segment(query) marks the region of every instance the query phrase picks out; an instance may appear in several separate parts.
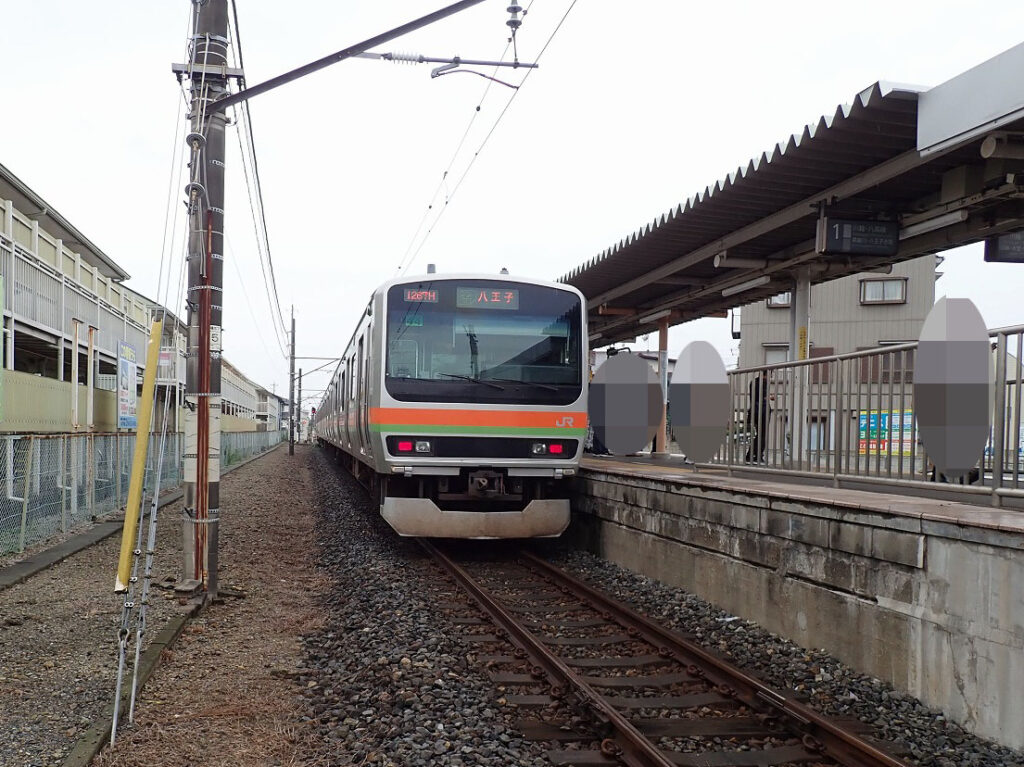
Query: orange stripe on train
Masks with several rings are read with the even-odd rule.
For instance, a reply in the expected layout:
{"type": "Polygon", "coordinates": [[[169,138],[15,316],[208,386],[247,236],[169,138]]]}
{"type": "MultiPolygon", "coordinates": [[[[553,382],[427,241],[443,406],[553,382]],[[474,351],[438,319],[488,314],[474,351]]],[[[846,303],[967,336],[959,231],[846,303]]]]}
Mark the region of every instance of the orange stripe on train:
{"type": "Polygon", "coordinates": [[[497,427],[564,428],[585,428],[587,424],[587,412],[486,410],[403,408],[370,408],[370,422],[374,424],[427,425],[473,425],[497,427]]]}

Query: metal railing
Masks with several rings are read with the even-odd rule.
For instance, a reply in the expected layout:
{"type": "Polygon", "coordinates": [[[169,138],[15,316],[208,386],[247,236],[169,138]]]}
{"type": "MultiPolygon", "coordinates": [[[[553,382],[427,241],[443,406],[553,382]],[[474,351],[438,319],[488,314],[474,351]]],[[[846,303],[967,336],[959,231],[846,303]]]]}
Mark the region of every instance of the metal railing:
{"type": "MultiPolygon", "coordinates": [[[[0,435],[0,556],[23,551],[27,547],[121,509],[126,500],[136,436],[128,433],[46,435],[0,435]]],[[[221,462],[224,469],[280,444],[282,431],[221,433],[221,462]]],[[[177,487],[183,480],[182,434],[167,434],[161,480],[161,491],[177,487]]],[[[151,434],[148,452],[147,478],[154,476],[153,465],[158,454],[158,435],[151,434]]]]}
{"type": "MultiPolygon", "coordinates": [[[[732,408],[726,441],[708,466],[727,467],[730,472],[758,472],[831,480],[835,487],[867,484],[938,489],[933,483],[947,481],[933,466],[918,433],[912,376],[917,342],[825,357],[741,369],[729,372],[732,408]]],[[[1001,505],[1006,498],[1024,499],[1024,430],[1022,422],[1022,356],[1024,352],[1024,324],[990,331],[994,377],[993,415],[988,442],[970,475],[940,489],[968,496],[989,496],[993,505],[1001,505]]]]}

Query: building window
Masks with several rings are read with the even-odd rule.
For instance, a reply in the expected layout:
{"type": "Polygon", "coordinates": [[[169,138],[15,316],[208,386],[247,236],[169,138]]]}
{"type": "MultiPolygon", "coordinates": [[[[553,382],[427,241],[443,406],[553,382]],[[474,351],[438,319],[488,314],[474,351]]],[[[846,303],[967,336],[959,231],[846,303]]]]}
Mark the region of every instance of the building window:
{"type": "Polygon", "coordinates": [[[860,304],[899,304],[906,303],[906,278],[898,278],[894,279],[866,279],[860,281],[860,304]]]}
{"type": "Polygon", "coordinates": [[[788,344],[766,344],[764,347],[765,365],[769,365],[782,363],[788,361],[788,344]]]}
{"type": "MultiPolygon", "coordinates": [[[[915,349],[906,349],[899,351],[883,352],[882,357],[881,373],[882,377],[882,383],[890,383],[909,384],[913,382],[913,373],[915,349]]],[[[911,342],[903,341],[879,341],[879,347],[904,345],[911,342]]]]}
{"type": "MultiPolygon", "coordinates": [[[[810,377],[811,384],[829,383],[830,379],[831,363],[826,362],[811,364],[810,377]]],[[[835,354],[834,347],[814,347],[813,344],[809,350],[809,358],[829,357],[835,354]]]]}
{"type": "Polygon", "coordinates": [[[787,291],[778,294],[767,299],[767,308],[786,308],[791,306],[791,291],[787,291]]]}

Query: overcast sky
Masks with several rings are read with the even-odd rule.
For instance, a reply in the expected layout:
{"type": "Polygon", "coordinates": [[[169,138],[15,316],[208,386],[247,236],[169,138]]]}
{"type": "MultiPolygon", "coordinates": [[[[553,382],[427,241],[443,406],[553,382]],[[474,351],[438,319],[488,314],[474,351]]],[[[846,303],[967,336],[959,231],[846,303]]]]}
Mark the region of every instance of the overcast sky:
{"type": "MultiPolygon", "coordinates": [[[[933,86],[1022,41],[1024,6],[1019,0],[898,2],[696,2],[578,0],[425,241],[414,238],[432,200],[432,223],[514,91],[487,82],[468,73],[430,79],[430,67],[352,59],[253,100],[251,108],[281,306],[295,305],[299,355],[339,356],[373,288],[393,275],[412,241],[419,250],[409,274],[436,262],[440,271],[498,272],[555,278],[621,239],[878,80],[933,86]],[[445,182],[441,180],[468,125],[470,130],[445,182]]],[[[0,35],[1,161],[131,274],[130,287],[156,298],[168,188],[180,207],[181,185],[170,184],[175,129],[185,110],[169,64],[183,60],[191,4],[186,0],[38,0],[6,6],[0,35]]],[[[446,0],[238,0],[244,59],[250,85],[439,8],[446,0]]],[[[224,344],[227,358],[264,386],[287,390],[287,364],[277,346],[256,249],[235,134],[228,135],[227,249],[224,344]]],[[[985,265],[978,246],[949,253],[935,294],[973,298],[990,327],[1024,322],[1017,286],[1024,267],[985,265]]],[[[491,0],[381,49],[429,55],[498,59],[506,48],[506,0],[491,0]]],[[[520,60],[534,61],[572,0],[535,0],[518,36],[520,60]]],[[[672,354],[695,337],[710,340],[729,363],[737,351],[726,320],[705,320],[672,330],[672,354]]],[[[520,83],[524,73],[505,71],[501,78],[520,83]]],[[[306,390],[323,387],[326,376],[317,375],[306,390]]]]}

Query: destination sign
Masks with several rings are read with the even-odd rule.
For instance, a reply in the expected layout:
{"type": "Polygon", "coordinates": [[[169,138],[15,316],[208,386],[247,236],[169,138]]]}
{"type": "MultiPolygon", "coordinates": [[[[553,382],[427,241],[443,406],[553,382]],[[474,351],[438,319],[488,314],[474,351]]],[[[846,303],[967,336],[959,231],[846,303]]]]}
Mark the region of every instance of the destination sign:
{"type": "Polygon", "coordinates": [[[517,310],[519,306],[519,289],[495,289],[468,287],[458,287],[456,295],[456,308],[485,308],[511,310],[517,310]]]}
{"type": "Polygon", "coordinates": [[[899,249],[899,223],[895,221],[876,221],[843,219],[831,217],[819,218],[816,247],[817,252],[824,254],[840,254],[890,256],[895,256],[899,249]]]}
{"type": "Polygon", "coordinates": [[[404,291],[405,302],[415,302],[438,303],[438,291],[431,289],[415,289],[409,288],[404,291]]]}
{"type": "Polygon", "coordinates": [[[1024,232],[1015,232],[985,239],[984,260],[990,262],[1024,263],[1024,232]]]}

